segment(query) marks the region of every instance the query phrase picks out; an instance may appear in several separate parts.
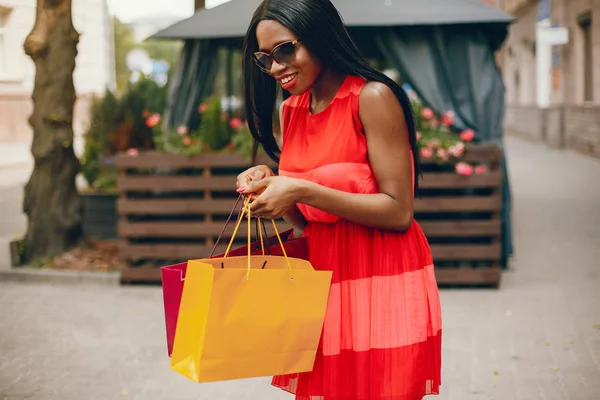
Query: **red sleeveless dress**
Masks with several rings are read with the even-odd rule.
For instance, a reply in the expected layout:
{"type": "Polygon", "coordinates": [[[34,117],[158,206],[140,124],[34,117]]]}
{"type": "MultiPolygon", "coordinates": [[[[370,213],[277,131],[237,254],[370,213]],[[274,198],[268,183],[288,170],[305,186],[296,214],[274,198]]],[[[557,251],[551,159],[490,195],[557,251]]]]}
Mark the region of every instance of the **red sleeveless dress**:
{"type": "MultiPolygon", "coordinates": [[[[310,262],[318,270],[333,270],[333,280],[320,344],[313,372],[274,377],[273,385],[296,395],[296,400],[416,400],[431,394],[438,394],[441,381],[441,309],[431,253],[427,240],[416,221],[406,233],[379,230],[356,224],[306,205],[298,204],[308,223],[303,235],[308,238],[310,262]]],[[[366,81],[361,78],[348,75],[328,108],[317,114],[310,114],[310,92],[287,99],[283,107],[283,144],[279,170],[281,175],[309,180],[328,187],[352,193],[378,193],[378,185],[368,162],[366,139],[358,116],[359,94],[366,81]]]]}

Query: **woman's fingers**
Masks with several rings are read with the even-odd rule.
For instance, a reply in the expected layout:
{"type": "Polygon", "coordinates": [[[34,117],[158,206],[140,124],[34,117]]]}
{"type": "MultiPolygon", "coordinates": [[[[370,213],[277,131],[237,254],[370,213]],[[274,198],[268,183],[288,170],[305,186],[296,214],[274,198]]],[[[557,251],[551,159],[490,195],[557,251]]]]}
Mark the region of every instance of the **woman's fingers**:
{"type": "Polygon", "coordinates": [[[248,169],[242,173],[237,177],[236,186],[239,192],[243,192],[243,190],[239,190],[247,187],[254,182],[259,181],[266,178],[274,175],[271,169],[265,165],[257,166],[248,169]]]}
{"type": "Polygon", "coordinates": [[[253,175],[252,173],[251,181],[257,181],[262,179],[266,177],[267,173],[263,170],[257,169],[259,170],[254,171],[253,175]]]}

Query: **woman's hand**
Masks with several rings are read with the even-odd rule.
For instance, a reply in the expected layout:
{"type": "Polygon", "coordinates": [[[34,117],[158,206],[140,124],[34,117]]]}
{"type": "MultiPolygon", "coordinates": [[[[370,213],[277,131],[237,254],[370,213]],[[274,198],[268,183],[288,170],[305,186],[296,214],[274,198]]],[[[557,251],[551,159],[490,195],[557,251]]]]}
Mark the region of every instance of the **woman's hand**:
{"type": "Polygon", "coordinates": [[[252,182],[256,182],[268,177],[276,175],[269,167],[265,165],[259,165],[254,167],[250,168],[238,175],[236,185],[239,193],[243,192],[252,182]]]}
{"type": "Polygon", "coordinates": [[[260,180],[253,181],[242,193],[253,196],[250,206],[251,216],[269,219],[278,219],[283,217],[297,202],[302,181],[297,179],[279,176],[271,176],[260,180]]]}

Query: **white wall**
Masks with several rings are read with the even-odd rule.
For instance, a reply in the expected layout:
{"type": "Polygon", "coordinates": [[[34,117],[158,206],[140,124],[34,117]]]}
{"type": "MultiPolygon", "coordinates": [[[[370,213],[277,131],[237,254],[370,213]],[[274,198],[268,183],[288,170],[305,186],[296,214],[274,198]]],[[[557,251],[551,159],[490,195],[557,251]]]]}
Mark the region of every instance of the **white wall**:
{"type": "MultiPolygon", "coordinates": [[[[112,54],[113,39],[111,19],[107,15],[105,4],[105,0],[73,0],[73,18],[74,26],[80,34],[74,79],[76,90],[79,94],[102,93],[107,85],[114,85],[114,58],[112,54]]],[[[35,70],[33,63],[29,57],[24,54],[23,44],[27,36],[33,27],[35,20],[36,0],[0,0],[0,7],[12,9],[7,25],[9,65],[7,76],[0,78],[0,93],[18,93],[31,92],[34,84],[35,70]]]]}
{"type": "Polygon", "coordinates": [[[532,105],[536,103],[536,93],[537,89],[536,78],[536,60],[532,45],[535,43],[535,30],[537,19],[537,5],[530,5],[524,9],[517,15],[518,21],[511,25],[509,29],[509,36],[505,45],[505,59],[503,72],[506,89],[506,95],[507,103],[511,105],[532,105]]]}
{"type": "MultiPolygon", "coordinates": [[[[0,142],[30,140],[32,132],[27,121],[32,109],[31,94],[34,86],[35,68],[31,59],[24,53],[23,43],[35,24],[36,0],[0,0],[0,12],[10,11],[5,31],[7,56],[7,69],[5,74],[0,75],[0,142]]],[[[75,107],[74,129],[77,135],[87,128],[89,117],[90,94],[102,94],[107,86],[114,87],[115,81],[113,29],[112,19],[108,14],[105,0],[73,0],[73,21],[76,29],[80,34],[74,79],[75,87],[78,97],[75,107]]]]}
{"type": "Polygon", "coordinates": [[[231,0],[206,0],[206,7],[209,8],[214,7],[216,6],[227,2],[231,0]]]}

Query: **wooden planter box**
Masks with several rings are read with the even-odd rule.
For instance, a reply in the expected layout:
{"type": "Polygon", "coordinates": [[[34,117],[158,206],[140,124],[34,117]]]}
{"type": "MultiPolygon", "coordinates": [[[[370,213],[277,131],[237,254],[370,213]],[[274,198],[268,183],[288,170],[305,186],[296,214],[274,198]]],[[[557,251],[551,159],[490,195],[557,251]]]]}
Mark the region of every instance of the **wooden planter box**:
{"type": "MultiPolygon", "coordinates": [[[[123,270],[121,278],[122,283],[151,282],[160,282],[160,272],[159,267],[191,259],[202,258],[209,255],[238,196],[234,190],[236,176],[250,166],[249,161],[240,155],[224,154],[209,154],[193,156],[182,156],[148,152],[134,157],[124,154],[116,156],[115,164],[119,170],[118,189],[120,196],[117,202],[117,208],[121,218],[118,225],[119,234],[122,240],[121,255],[129,261],[129,267],[123,270]]],[[[235,219],[226,229],[221,242],[216,249],[216,255],[224,251],[231,236],[235,223],[235,219]]],[[[236,245],[245,243],[247,236],[246,229],[240,229],[235,240],[236,245]]],[[[289,225],[282,221],[277,225],[280,230],[290,229],[289,225]]]]}
{"type": "Polygon", "coordinates": [[[500,163],[503,157],[502,147],[496,145],[472,145],[465,154],[464,161],[485,163],[489,170],[484,174],[466,177],[456,174],[451,166],[440,166],[426,162],[422,163],[422,178],[415,202],[415,218],[421,226],[429,241],[434,259],[437,282],[443,285],[478,285],[498,287],[501,281],[502,269],[501,263],[502,257],[502,190],[503,178],[500,163]]]}
{"type": "MultiPolygon", "coordinates": [[[[123,283],[142,282],[160,282],[159,267],[181,261],[208,256],[237,197],[234,189],[235,177],[250,165],[242,156],[226,154],[212,154],[193,156],[180,156],[148,152],[135,157],[123,154],[116,157],[116,164],[120,172],[118,182],[119,198],[116,206],[121,217],[117,229],[122,240],[121,253],[129,262],[129,267],[124,270],[121,279],[123,283]]],[[[472,146],[465,156],[466,160],[488,162],[491,169],[485,174],[466,177],[460,176],[447,167],[424,163],[420,190],[415,203],[416,218],[429,239],[436,264],[436,274],[440,284],[478,284],[498,286],[501,275],[501,194],[502,178],[499,162],[502,157],[501,148],[494,146],[472,146]]],[[[222,252],[230,237],[234,224],[230,224],[217,251],[222,252]]],[[[245,243],[246,229],[239,231],[236,243],[245,243]]],[[[280,229],[290,228],[281,220],[280,229]]]]}
{"type": "Polygon", "coordinates": [[[115,240],[119,238],[117,229],[119,218],[116,206],[117,200],[119,196],[118,193],[91,193],[80,193],[80,198],[82,210],[82,228],[84,237],[89,238],[93,238],[103,240],[115,240]]]}

